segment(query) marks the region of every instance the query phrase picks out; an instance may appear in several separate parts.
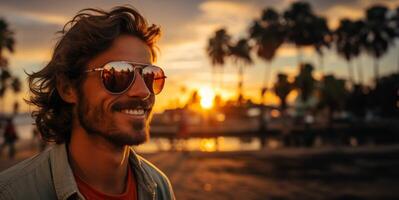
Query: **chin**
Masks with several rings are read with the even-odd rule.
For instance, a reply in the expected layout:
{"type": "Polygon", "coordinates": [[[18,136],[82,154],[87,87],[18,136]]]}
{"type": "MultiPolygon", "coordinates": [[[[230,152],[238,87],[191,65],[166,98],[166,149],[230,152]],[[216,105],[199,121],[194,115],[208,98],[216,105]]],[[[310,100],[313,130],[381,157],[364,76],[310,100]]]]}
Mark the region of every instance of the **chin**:
{"type": "Polygon", "coordinates": [[[117,146],[136,146],[144,143],[148,141],[149,139],[149,130],[150,129],[147,128],[140,130],[135,130],[133,131],[131,130],[127,132],[116,132],[112,134],[107,135],[106,138],[108,140],[112,143],[117,146]]]}
{"type": "Polygon", "coordinates": [[[143,131],[143,133],[137,133],[130,139],[126,141],[127,144],[126,145],[132,146],[136,146],[147,142],[149,139],[149,135],[147,131],[143,131]]]}

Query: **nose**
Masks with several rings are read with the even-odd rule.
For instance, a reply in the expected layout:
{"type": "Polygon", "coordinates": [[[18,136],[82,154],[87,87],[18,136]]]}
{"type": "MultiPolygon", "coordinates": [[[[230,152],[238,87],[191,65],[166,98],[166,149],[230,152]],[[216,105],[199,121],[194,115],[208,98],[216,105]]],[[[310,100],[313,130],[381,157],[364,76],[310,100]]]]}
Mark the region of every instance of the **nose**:
{"type": "Polygon", "coordinates": [[[143,99],[150,97],[151,93],[147,86],[146,85],[142,77],[138,71],[135,71],[135,79],[131,87],[128,89],[127,94],[128,96],[143,99]]]}

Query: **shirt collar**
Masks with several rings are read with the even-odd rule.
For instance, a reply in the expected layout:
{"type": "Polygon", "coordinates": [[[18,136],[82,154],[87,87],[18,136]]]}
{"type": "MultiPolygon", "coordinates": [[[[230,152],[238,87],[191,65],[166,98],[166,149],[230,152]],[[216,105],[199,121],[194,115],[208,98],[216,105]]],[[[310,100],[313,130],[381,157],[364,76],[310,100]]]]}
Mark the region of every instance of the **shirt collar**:
{"type": "MultiPolygon", "coordinates": [[[[51,170],[55,189],[57,197],[56,199],[65,200],[72,196],[76,194],[83,200],[82,195],[80,194],[76,183],[74,177],[72,170],[69,164],[67,150],[65,144],[56,144],[50,152],[51,170]]],[[[138,156],[132,148],[130,148],[129,162],[132,169],[135,174],[137,185],[138,183],[138,191],[140,196],[144,195],[151,198],[148,199],[153,199],[157,185],[150,175],[147,171],[143,169],[142,158],[138,156]]]]}
{"type": "Polygon", "coordinates": [[[51,170],[55,189],[57,197],[57,199],[64,200],[68,199],[71,196],[77,193],[79,196],[77,184],[74,179],[73,173],[69,165],[68,156],[65,144],[56,144],[50,153],[51,170]]]}
{"type": "Polygon", "coordinates": [[[154,199],[155,197],[155,193],[157,185],[150,174],[149,174],[148,170],[145,170],[143,164],[143,158],[136,154],[133,148],[130,148],[129,161],[131,168],[132,168],[136,178],[138,189],[139,197],[143,197],[143,199],[154,199]]]}

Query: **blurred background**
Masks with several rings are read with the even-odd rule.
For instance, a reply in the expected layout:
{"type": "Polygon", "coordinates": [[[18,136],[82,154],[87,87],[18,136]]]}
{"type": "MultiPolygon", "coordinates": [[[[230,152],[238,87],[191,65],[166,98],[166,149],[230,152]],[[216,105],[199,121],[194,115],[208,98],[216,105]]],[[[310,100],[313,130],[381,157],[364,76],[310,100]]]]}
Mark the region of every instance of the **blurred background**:
{"type": "Polygon", "coordinates": [[[332,0],[328,1],[262,0],[201,0],[137,1],[73,0],[63,2],[47,0],[35,1],[14,0],[10,1],[0,0],[0,115],[2,127],[0,133],[0,171],[45,149],[48,144],[41,142],[29,113],[36,109],[23,101],[30,96],[25,73],[37,71],[46,65],[59,36],[56,32],[81,9],[89,7],[108,9],[118,5],[130,4],[139,10],[150,22],[161,26],[163,33],[159,46],[161,53],[157,64],[164,69],[168,77],[164,91],[157,96],[151,128],[151,139],[148,143],[134,148],[155,164],[170,177],[177,199],[399,199],[397,187],[399,176],[399,47],[399,0],[332,0]],[[11,145],[4,140],[11,117],[17,134],[11,145]]]}

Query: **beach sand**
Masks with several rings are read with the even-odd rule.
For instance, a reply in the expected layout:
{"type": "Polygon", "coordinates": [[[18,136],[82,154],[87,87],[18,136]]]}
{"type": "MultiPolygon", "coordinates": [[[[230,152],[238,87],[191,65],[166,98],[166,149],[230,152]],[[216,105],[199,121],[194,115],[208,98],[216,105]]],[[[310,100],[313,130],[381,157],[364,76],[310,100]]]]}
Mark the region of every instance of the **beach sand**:
{"type": "MultiPolygon", "coordinates": [[[[282,200],[287,199],[343,199],[399,199],[399,146],[387,146],[383,147],[371,146],[369,147],[346,148],[329,147],[306,149],[282,149],[245,152],[214,152],[210,153],[202,152],[174,152],[144,153],[140,155],[151,161],[169,177],[173,186],[177,199],[182,200],[210,199],[214,200],[229,199],[261,200],[270,199],[282,200]]],[[[17,145],[20,149],[15,159],[10,160],[5,157],[4,152],[0,160],[0,171],[5,169],[26,158],[38,152],[27,144],[17,145]]]]}
{"type": "Polygon", "coordinates": [[[151,161],[168,175],[174,188],[177,199],[249,199],[253,200],[276,199],[361,199],[399,199],[399,147],[389,147],[345,148],[301,149],[294,149],[268,150],[252,152],[221,152],[215,153],[193,152],[186,154],[179,152],[171,153],[167,152],[154,154],[145,154],[144,157],[151,161]]]}

